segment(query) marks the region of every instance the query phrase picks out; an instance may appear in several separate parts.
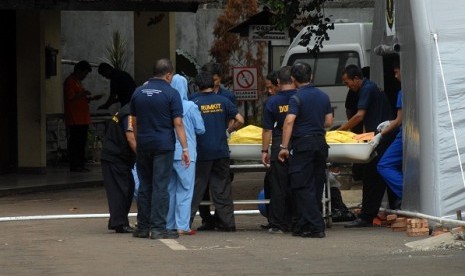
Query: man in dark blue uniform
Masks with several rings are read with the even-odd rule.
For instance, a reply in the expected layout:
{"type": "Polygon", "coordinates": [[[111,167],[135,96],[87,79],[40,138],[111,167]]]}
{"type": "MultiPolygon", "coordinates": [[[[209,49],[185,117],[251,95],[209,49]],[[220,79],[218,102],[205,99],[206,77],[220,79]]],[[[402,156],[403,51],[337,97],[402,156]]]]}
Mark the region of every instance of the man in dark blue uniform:
{"type": "Polygon", "coordinates": [[[110,218],[108,222],[108,229],[113,230],[118,233],[133,233],[133,228],[129,226],[128,214],[131,207],[134,191],[135,184],[132,172],[132,168],[135,162],[136,143],[131,120],[129,104],[125,104],[112,118],[108,125],[102,150],[101,159],[102,170],[104,182],[109,208],[110,218]]]}
{"type": "Polygon", "coordinates": [[[176,231],[166,231],[166,221],[169,205],[169,199],[168,186],[173,168],[175,144],[175,130],[182,147],[182,154],[181,159],[187,167],[190,163],[186,135],[182,120],[183,109],[180,94],[170,86],[174,70],[171,62],[167,59],[159,59],[154,66],[154,77],[141,87],[137,88],[132,97],[130,105],[135,127],[137,146],[137,170],[140,183],[137,202],[138,210],[137,220],[138,226],[132,236],[142,238],[149,237],[153,239],[168,238],[176,238],[180,235],[176,231]]]}
{"type": "MultiPolygon", "coordinates": [[[[356,114],[348,120],[348,122],[341,126],[338,130],[350,130],[362,122],[365,132],[376,132],[378,125],[384,121],[392,119],[392,113],[386,95],[380,91],[377,85],[364,77],[359,67],[355,65],[349,65],[344,69],[342,77],[343,83],[353,92],[358,93],[358,109],[356,114]]],[[[395,135],[390,135],[383,138],[376,149],[378,155],[367,164],[364,165],[362,182],[363,180],[362,208],[359,217],[353,221],[345,225],[346,228],[361,227],[367,227],[372,226],[372,221],[378,214],[386,188],[386,184],[377,171],[377,164],[380,158],[393,140],[395,135]]]]}
{"type": "Polygon", "coordinates": [[[289,179],[287,163],[278,162],[278,154],[280,150],[280,145],[282,141],[282,133],[283,125],[288,109],[288,104],[289,100],[296,92],[295,85],[291,78],[291,66],[285,66],[278,71],[277,76],[277,82],[280,89],[276,95],[267,99],[263,114],[262,153],[262,163],[266,166],[270,166],[268,179],[269,187],[270,202],[267,214],[270,228],[269,233],[281,233],[290,231],[292,227],[292,208],[291,191],[289,185],[289,179]],[[271,155],[268,149],[270,142],[272,142],[271,151],[271,155]]]}
{"type": "Polygon", "coordinates": [[[308,238],[325,238],[325,224],[320,209],[325,180],[326,160],[328,156],[328,146],[325,139],[325,128],[332,126],[333,116],[329,97],[322,91],[310,84],[312,75],[311,66],[301,61],[292,66],[291,74],[298,88],[297,92],[289,101],[289,109],[284,123],[281,149],[278,156],[279,160],[283,162],[289,157],[289,170],[291,187],[293,192],[299,218],[293,231],[293,235],[308,238]],[[288,145],[292,145],[289,151],[288,145]]]}
{"type": "Polygon", "coordinates": [[[213,90],[214,85],[212,76],[209,72],[203,71],[198,74],[195,81],[200,91],[199,95],[193,100],[198,106],[204,121],[205,129],[204,135],[198,137],[197,142],[197,152],[196,177],[194,191],[191,208],[191,224],[209,185],[216,214],[217,220],[215,227],[223,231],[235,232],[234,208],[231,195],[231,183],[229,175],[230,156],[226,132],[230,133],[242,126],[244,120],[233,103],[229,100],[222,96],[215,94],[213,90]]]}

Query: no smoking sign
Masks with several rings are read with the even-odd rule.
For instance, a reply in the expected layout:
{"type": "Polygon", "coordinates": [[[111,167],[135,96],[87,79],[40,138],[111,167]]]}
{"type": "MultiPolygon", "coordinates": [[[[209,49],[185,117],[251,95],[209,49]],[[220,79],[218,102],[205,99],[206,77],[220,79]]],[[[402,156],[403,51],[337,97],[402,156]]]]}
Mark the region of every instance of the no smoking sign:
{"type": "Polygon", "coordinates": [[[233,67],[233,87],[237,100],[258,100],[257,89],[258,85],[257,84],[257,68],[245,67],[233,67]]]}

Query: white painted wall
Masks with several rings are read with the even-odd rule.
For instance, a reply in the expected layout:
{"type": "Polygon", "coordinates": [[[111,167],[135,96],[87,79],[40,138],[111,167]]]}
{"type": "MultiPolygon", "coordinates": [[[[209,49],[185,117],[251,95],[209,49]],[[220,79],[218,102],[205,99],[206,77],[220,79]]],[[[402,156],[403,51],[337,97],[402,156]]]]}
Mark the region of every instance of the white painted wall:
{"type": "MultiPolygon", "coordinates": [[[[127,42],[129,59],[126,71],[134,77],[134,12],[114,12],[92,11],[62,11],[61,29],[62,59],[79,61],[84,59],[91,63],[100,64],[105,54],[105,47],[111,42],[112,36],[114,31],[119,31],[122,36],[127,42]]],[[[96,66],[83,82],[84,86],[91,92],[96,94],[105,93],[105,95],[100,101],[92,101],[90,105],[91,113],[107,113],[114,114],[118,109],[118,104],[114,104],[109,110],[97,111],[97,107],[105,102],[109,94],[109,81],[99,75],[96,66]]],[[[73,65],[62,64],[62,82],[73,70],[73,65]]]]}

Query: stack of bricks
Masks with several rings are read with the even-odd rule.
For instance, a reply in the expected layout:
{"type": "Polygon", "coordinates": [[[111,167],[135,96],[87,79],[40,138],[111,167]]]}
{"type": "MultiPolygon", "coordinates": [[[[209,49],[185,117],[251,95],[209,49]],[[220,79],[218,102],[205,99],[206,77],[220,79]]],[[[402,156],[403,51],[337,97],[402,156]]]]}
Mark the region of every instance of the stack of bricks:
{"type": "Polygon", "coordinates": [[[420,219],[413,218],[409,219],[406,219],[407,231],[407,235],[411,237],[429,235],[429,231],[428,222],[426,219],[420,219]]]}
{"type": "Polygon", "coordinates": [[[386,226],[388,225],[387,220],[387,214],[384,212],[379,212],[377,216],[373,220],[373,225],[376,226],[386,226]]]}
{"type": "Polygon", "coordinates": [[[389,224],[393,232],[399,232],[406,231],[407,229],[407,219],[404,217],[397,217],[397,215],[389,215],[387,216],[387,220],[388,226],[389,224]]]}
{"type": "Polygon", "coordinates": [[[442,234],[449,233],[450,231],[449,229],[441,224],[437,224],[433,227],[432,236],[437,236],[442,234]]]}

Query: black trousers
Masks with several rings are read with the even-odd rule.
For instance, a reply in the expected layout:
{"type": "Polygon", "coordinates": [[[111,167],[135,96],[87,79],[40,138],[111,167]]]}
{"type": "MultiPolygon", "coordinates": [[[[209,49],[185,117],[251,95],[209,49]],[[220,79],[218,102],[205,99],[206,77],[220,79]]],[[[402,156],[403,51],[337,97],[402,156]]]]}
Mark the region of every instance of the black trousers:
{"type": "Polygon", "coordinates": [[[195,184],[191,208],[191,224],[193,220],[207,189],[208,185],[210,188],[211,195],[215,208],[215,213],[220,226],[230,228],[235,227],[234,210],[232,195],[231,182],[229,173],[230,163],[230,159],[227,158],[208,161],[197,161],[196,166],[196,171],[195,184]]]}
{"type": "Polygon", "coordinates": [[[89,125],[69,125],[68,128],[68,138],[67,143],[69,159],[71,169],[80,168],[84,167],[86,160],[85,156],[87,139],[89,125]]]}
{"type": "Polygon", "coordinates": [[[396,200],[395,194],[389,189],[380,174],[378,173],[377,166],[379,160],[395,138],[395,134],[389,135],[382,138],[377,148],[376,147],[377,156],[372,159],[369,163],[363,165],[363,175],[362,208],[359,217],[364,220],[371,221],[377,216],[386,190],[388,195],[390,205],[392,206],[396,200]]]}
{"type": "Polygon", "coordinates": [[[292,224],[292,194],[290,186],[290,181],[287,163],[283,163],[279,161],[272,161],[270,165],[269,182],[269,188],[270,202],[268,212],[268,220],[272,227],[275,227],[285,231],[291,230],[292,224]]]}
{"type": "Polygon", "coordinates": [[[132,172],[132,164],[128,164],[123,162],[110,162],[105,160],[101,160],[102,171],[109,209],[110,217],[108,224],[108,229],[114,229],[119,226],[125,226],[129,225],[128,214],[130,212],[134,191],[135,184],[132,172]]]}
{"type": "Polygon", "coordinates": [[[289,171],[292,190],[298,213],[300,217],[294,231],[315,232],[324,232],[325,228],[325,224],[320,209],[326,177],[325,173],[326,165],[326,160],[328,156],[328,146],[325,140],[324,136],[312,136],[310,137],[297,137],[292,140],[292,152],[289,158],[289,171]]]}
{"type": "MultiPolygon", "coordinates": [[[[211,215],[210,206],[208,205],[199,205],[199,209],[198,209],[200,216],[202,219],[202,224],[213,224],[217,223],[215,221],[216,216],[211,215]]],[[[210,199],[210,187],[208,183],[207,185],[204,196],[203,195],[202,201],[209,201],[210,199]]]]}

